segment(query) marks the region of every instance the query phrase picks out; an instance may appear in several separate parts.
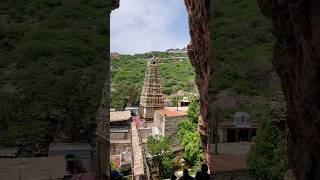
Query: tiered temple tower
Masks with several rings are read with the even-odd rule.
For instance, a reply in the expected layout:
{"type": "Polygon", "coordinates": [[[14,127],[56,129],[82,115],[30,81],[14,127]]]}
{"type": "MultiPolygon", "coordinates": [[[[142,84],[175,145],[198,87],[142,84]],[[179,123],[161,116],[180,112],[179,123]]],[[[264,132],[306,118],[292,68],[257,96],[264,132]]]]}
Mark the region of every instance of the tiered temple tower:
{"type": "Polygon", "coordinates": [[[155,57],[153,56],[148,63],[147,68],[145,75],[144,84],[140,100],[140,107],[139,114],[142,119],[146,122],[153,122],[154,116],[154,111],[156,110],[163,109],[164,107],[164,99],[163,94],[161,88],[161,82],[160,77],[157,66],[157,61],[155,57]]]}

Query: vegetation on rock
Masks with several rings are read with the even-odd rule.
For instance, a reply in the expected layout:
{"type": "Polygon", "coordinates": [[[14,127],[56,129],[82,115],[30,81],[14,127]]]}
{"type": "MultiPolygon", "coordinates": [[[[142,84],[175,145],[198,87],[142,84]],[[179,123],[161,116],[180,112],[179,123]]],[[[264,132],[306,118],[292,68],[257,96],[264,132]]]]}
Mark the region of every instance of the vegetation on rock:
{"type": "Polygon", "coordinates": [[[234,89],[238,93],[248,95],[261,95],[263,91],[273,90],[273,88],[280,88],[279,83],[272,84],[267,73],[274,70],[271,63],[272,53],[272,44],[274,40],[271,31],[271,23],[266,17],[262,15],[255,0],[240,1],[238,0],[229,0],[227,1],[219,0],[215,2],[214,16],[212,19],[214,26],[212,36],[213,44],[211,48],[213,52],[213,72],[214,92],[230,88],[234,89]]]}
{"type": "Polygon", "coordinates": [[[51,0],[30,0],[28,1],[0,1],[0,8],[1,19],[0,24],[0,83],[0,146],[23,146],[23,152],[33,155],[46,153],[46,149],[53,140],[57,126],[67,124],[72,128],[69,133],[71,141],[84,141],[91,142],[94,135],[96,111],[99,105],[106,71],[106,51],[108,47],[108,32],[106,10],[108,6],[106,1],[95,0],[89,1],[77,0],[73,1],[51,0]],[[41,148],[45,150],[38,152],[41,148]]]}

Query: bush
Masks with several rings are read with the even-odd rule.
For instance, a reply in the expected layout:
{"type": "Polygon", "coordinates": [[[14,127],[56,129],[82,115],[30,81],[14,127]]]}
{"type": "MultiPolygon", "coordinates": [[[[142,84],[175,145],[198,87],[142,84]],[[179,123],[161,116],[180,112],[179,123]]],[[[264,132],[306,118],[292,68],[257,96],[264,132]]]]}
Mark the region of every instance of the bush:
{"type": "Polygon", "coordinates": [[[169,138],[164,136],[158,135],[156,136],[150,136],[148,137],[147,146],[147,150],[153,157],[155,163],[157,164],[159,171],[158,173],[160,177],[168,177],[170,174],[173,168],[173,156],[170,147],[171,143],[169,138]]]}
{"type": "Polygon", "coordinates": [[[279,180],[283,179],[285,168],[285,158],[286,160],[285,146],[282,142],[279,130],[271,125],[270,121],[266,119],[263,119],[259,128],[257,132],[256,142],[251,148],[248,159],[248,164],[250,173],[260,179],[269,180],[279,180]]]}
{"type": "Polygon", "coordinates": [[[184,148],[184,153],[186,161],[190,164],[193,165],[195,164],[202,159],[203,155],[203,151],[201,147],[200,136],[199,132],[197,130],[197,124],[192,122],[190,119],[184,119],[186,120],[182,120],[178,121],[178,127],[179,127],[177,135],[179,140],[181,144],[184,148]]]}
{"type": "Polygon", "coordinates": [[[193,99],[192,99],[189,106],[188,107],[188,112],[187,110],[188,118],[192,120],[192,122],[197,124],[198,122],[199,117],[200,113],[200,107],[198,103],[198,102],[193,99]]]}

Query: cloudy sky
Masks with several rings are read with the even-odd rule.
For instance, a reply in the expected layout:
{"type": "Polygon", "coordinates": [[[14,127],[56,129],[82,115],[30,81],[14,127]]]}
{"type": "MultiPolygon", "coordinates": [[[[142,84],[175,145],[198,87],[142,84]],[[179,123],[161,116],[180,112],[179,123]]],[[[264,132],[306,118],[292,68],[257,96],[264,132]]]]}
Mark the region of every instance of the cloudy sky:
{"type": "Polygon", "coordinates": [[[159,51],[163,51],[172,48],[184,48],[188,43],[190,38],[189,35],[187,14],[183,0],[120,0],[120,8],[111,12],[111,32],[110,34],[111,52],[116,52],[124,54],[131,54],[149,52],[154,50],[159,51]]]}

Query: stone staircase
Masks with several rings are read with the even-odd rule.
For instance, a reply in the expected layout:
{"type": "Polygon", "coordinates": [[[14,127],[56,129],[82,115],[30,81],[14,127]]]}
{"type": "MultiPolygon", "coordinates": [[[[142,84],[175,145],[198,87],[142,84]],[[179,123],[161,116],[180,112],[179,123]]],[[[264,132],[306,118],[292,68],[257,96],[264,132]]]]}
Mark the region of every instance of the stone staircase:
{"type": "Polygon", "coordinates": [[[148,180],[150,176],[149,173],[149,169],[146,160],[146,154],[142,143],[141,136],[135,124],[136,123],[131,123],[131,136],[132,156],[132,167],[133,179],[135,180],[146,179],[148,180]]]}

